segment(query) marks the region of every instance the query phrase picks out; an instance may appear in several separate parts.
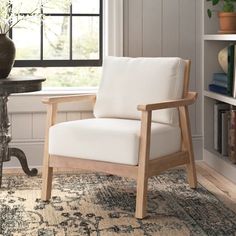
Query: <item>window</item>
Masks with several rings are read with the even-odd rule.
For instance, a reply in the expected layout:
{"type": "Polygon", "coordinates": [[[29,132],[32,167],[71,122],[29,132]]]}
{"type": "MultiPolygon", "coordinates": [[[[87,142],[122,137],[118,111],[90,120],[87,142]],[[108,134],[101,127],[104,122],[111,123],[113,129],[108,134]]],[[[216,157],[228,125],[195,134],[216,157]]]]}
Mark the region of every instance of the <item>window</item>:
{"type": "MultiPolygon", "coordinates": [[[[72,5],[64,4],[60,4],[60,1],[50,0],[47,5],[39,10],[43,16],[43,23],[39,17],[36,21],[34,17],[27,17],[27,21],[24,20],[14,27],[10,34],[16,46],[16,59],[13,71],[13,74],[44,75],[47,79],[46,86],[53,87],[93,87],[98,85],[99,81],[102,62],[102,49],[103,35],[102,30],[103,20],[102,22],[103,14],[102,0],[72,0],[72,5]]],[[[32,4],[34,4],[39,0],[24,0],[19,15],[28,15],[32,10],[32,4]]],[[[13,5],[17,3],[20,0],[13,0],[13,5]]]]}

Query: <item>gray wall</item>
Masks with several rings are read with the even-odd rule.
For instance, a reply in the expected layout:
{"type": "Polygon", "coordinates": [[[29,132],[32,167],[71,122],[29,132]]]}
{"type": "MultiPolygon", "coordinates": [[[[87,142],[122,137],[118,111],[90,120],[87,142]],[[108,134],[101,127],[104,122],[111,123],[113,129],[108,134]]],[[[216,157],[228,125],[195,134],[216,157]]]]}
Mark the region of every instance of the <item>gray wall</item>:
{"type": "MultiPolygon", "coordinates": [[[[178,56],[187,59],[191,59],[192,63],[191,72],[190,89],[199,92],[200,95],[196,104],[190,108],[191,124],[193,137],[196,148],[201,148],[202,135],[201,112],[201,34],[201,23],[202,1],[198,0],[124,0],[124,55],[133,57],[142,56],[150,57],[161,56],[178,56]]],[[[200,158],[201,153],[198,153],[198,158],[200,158]]]]}

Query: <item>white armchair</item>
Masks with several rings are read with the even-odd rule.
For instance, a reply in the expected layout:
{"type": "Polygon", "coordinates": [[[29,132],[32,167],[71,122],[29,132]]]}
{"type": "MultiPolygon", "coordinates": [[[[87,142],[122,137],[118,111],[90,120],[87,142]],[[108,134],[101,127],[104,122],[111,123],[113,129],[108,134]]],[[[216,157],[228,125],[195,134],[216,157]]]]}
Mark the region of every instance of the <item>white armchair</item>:
{"type": "Polygon", "coordinates": [[[47,129],[45,141],[45,146],[43,170],[42,200],[50,200],[52,181],[53,167],[61,168],[78,168],[104,172],[132,178],[137,181],[136,211],[134,215],[138,218],[144,218],[146,214],[148,177],[157,175],[163,171],[176,166],[185,164],[189,183],[191,188],[196,188],[197,183],[189,120],[188,106],[196,101],[197,93],[188,91],[190,66],[190,62],[179,58],[128,58],[108,57],[104,60],[103,71],[103,76],[97,96],[89,95],[44,98],[43,102],[47,104],[47,129]],[[57,108],[57,104],[65,102],[77,101],[79,102],[87,99],[93,101],[95,118],[89,119],[72,121],[55,124],[57,108]]]}

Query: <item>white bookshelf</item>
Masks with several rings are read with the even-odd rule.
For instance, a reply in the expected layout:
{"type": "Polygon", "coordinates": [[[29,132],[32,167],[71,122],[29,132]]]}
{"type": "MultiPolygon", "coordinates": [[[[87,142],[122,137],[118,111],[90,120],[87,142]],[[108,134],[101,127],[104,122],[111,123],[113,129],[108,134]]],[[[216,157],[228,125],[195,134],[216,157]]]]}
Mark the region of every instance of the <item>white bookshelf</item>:
{"type": "Polygon", "coordinates": [[[217,34],[218,26],[217,19],[214,15],[213,19],[209,19],[206,13],[206,10],[208,7],[209,2],[203,1],[203,12],[204,10],[203,19],[203,58],[203,67],[202,65],[203,73],[203,123],[204,145],[203,156],[203,160],[210,166],[223,175],[227,178],[236,183],[236,165],[231,163],[230,162],[227,157],[223,156],[214,149],[214,127],[213,114],[214,104],[218,101],[224,102],[228,104],[236,106],[236,99],[231,97],[212,92],[207,89],[212,80],[212,74],[218,72],[223,72],[218,62],[218,54],[220,50],[227,46],[231,43],[236,43],[236,34],[217,34]]]}
{"type": "Polygon", "coordinates": [[[206,98],[210,98],[216,100],[236,106],[236,99],[228,96],[212,92],[210,91],[206,90],[204,91],[204,95],[206,98]]]}
{"type": "Polygon", "coordinates": [[[207,41],[236,41],[236,35],[234,34],[205,34],[203,37],[204,40],[207,41]]]}

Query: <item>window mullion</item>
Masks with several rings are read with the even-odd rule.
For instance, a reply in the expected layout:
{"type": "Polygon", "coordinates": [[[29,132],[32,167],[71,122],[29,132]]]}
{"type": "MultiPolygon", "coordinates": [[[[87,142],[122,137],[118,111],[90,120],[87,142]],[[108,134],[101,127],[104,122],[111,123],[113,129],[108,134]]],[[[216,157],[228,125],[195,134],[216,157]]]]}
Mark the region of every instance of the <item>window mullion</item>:
{"type": "Polygon", "coordinates": [[[99,25],[100,23],[99,28],[99,59],[101,64],[102,64],[103,52],[103,0],[100,0],[100,8],[99,25]]]}
{"type": "Polygon", "coordinates": [[[70,10],[70,33],[69,37],[70,37],[69,47],[70,53],[69,51],[70,56],[70,60],[72,60],[72,53],[73,41],[73,37],[72,39],[73,35],[72,29],[73,23],[72,13],[72,9],[73,7],[71,3],[70,10]]]}
{"type": "MultiPolygon", "coordinates": [[[[73,7],[71,4],[69,13],[63,13],[57,12],[52,14],[45,12],[43,4],[41,0],[40,15],[41,13],[40,26],[39,47],[40,53],[38,60],[16,60],[15,67],[44,67],[75,66],[101,66],[102,62],[103,44],[103,8],[102,4],[103,0],[97,0],[100,4],[100,9],[98,13],[79,13],[73,12],[73,7]],[[99,17],[99,33],[98,38],[99,42],[98,46],[99,54],[97,59],[83,59],[79,60],[74,58],[73,53],[73,47],[75,42],[73,40],[73,36],[77,35],[73,31],[73,25],[75,17],[84,17],[95,17],[93,18],[99,17]],[[47,60],[44,58],[46,54],[44,51],[45,49],[45,43],[46,43],[44,35],[45,31],[45,27],[44,20],[48,16],[69,16],[69,57],[63,59],[47,60]]],[[[10,30],[9,35],[14,38],[14,30],[10,30]]],[[[27,13],[20,12],[20,15],[27,15],[27,13]]]]}
{"type": "Polygon", "coordinates": [[[41,2],[41,6],[40,10],[41,14],[40,25],[40,60],[43,60],[43,34],[44,30],[43,19],[44,18],[43,11],[43,5],[41,2]]]}

